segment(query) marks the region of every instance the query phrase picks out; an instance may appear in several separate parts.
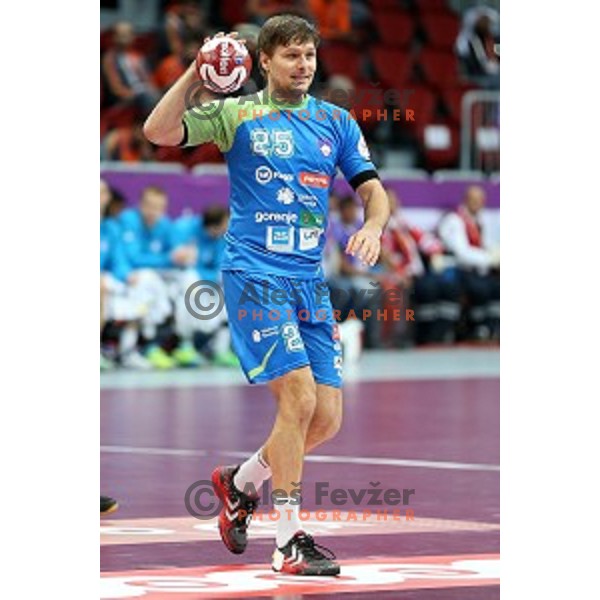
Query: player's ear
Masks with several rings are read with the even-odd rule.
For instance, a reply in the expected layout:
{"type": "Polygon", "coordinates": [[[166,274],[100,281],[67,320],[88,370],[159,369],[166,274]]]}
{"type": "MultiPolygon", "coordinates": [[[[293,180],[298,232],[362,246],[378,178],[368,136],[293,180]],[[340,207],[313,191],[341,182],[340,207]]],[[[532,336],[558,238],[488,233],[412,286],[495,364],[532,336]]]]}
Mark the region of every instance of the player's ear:
{"type": "Polygon", "coordinates": [[[271,59],[270,58],[265,52],[261,51],[260,53],[259,60],[262,70],[265,74],[269,72],[269,67],[271,59]]]}

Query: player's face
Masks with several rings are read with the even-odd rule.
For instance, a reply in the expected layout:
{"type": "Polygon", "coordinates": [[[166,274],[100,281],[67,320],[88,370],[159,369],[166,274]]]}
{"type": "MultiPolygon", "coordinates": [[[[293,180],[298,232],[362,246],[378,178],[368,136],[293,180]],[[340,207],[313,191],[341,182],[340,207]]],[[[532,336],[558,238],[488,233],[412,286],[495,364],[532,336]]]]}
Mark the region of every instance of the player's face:
{"type": "Polygon", "coordinates": [[[316,69],[316,49],[312,41],[303,44],[293,43],[286,46],[277,46],[270,57],[263,53],[261,57],[262,66],[267,73],[270,90],[279,91],[285,94],[300,95],[307,93],[313,80],[316,69]]]}
{"type": "Polygon", "coordinates": [[[147,226],[152,227],[165,214],[167,205],[167,199],[165,195],[154,192],[147,192],[144,196],[140,205],[140,209],[143,219],[147,226]]]}

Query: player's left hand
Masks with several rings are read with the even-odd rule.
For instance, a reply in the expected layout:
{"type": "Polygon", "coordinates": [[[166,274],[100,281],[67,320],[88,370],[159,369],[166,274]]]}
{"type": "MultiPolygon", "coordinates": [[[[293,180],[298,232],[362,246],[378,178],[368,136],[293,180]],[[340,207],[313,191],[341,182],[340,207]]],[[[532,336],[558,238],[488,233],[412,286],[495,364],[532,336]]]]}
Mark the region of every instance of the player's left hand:
{"type": "Polygon", "coordinates": [[[369,266],[373,266],[378,260],[381,250],[381,238],[382,232],[380,227],[367,224],[365,224],[360,230],[350,237],[345,252],[353,256],[357,256],[362,263],[369,266]]]}

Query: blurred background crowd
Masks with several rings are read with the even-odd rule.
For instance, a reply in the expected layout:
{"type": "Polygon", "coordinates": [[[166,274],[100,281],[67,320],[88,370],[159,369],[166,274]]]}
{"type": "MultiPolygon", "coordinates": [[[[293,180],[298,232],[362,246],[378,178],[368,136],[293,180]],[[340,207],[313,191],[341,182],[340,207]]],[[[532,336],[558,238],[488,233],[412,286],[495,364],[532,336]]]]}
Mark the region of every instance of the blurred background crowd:
{"type": "MultiPolygon", "coordinates": [[[[101,61],[101,156],[106,161],[149,162],[179,162],[190,168],[201,163],[223,162],[220,153],[213,144],[191,149],[156,148],[144,139],[140,126],[159,97],[191,64],[205,37],[220,31],[238,31],[253,51],[260,26],[272,14],[292,11],[316,22],[322,37],[313,95],[342,97],[346,108],[354,110],[380,167],[424,168],[428,170],[463,167],[470,162],[489,173],[499,169],[499,52],[499,14],[494,3],[442,0],[176,0],[168,2],[125,0],[101,3],[104,26],[100,39],[101,61]],[[378,118],[378,110],[413,109],[416,121],[378,118]],[[470,151],[461,156],[461,126],[467,125],[470,151]]],[[[252,75],[242,92],[250,93],[264,86],[255,60],[252,75]]],[[[202,100],[211,98],[207,92],[202,100]]]]}
{"type": "MultiPolygon", "coordinates": [[[[231,351],[226,311],[211,320],[195,319],[185,306],[185,291],[198,279],[218,282],[228,218],[226,200],[206,194],[186,200],[186,210],[173,211],[167,183],[187,172],[199,178],[218,170],[223,159],[216,146],[209,144],[194,148],[157,148],[144,139],[141,124],[160,96],[189,67],[205,37],[220,31],[237,30],[253,49],[260,25],[273,13],[294,12],[316,21],[322,36],[314,95],[330,97],[332,90],[345,90],[344,107],[354,110],[384,180],[401,183],[386,187],[393,215],[384,238],[381,260],[372,268],[362,266],[343,252],[349,237],[362,225],[363,213],[356,196],[332,191],[324,267],[341,324],[346,359],[354,359],[362,348],[396,348],[459,343],[496,343],[499,338],[499,230],[486,211],[486,182],[499,180],[499,3],[452,0],[394,0],[210,1],[113,0],[101,2],[101,205],[101,368],[167,369],[208,365],[237,366],[237,359],[231,351]],[[440,173],[459,182],[460,191],[448,198],[426,219],[419,219],[419,198],[412,194],[404,207],[401,180],[426,179],[434,186],[440,173]],[[124,192],[111,176],[115,172],[153,179],[137,193],[124,192]],[[376,119],[377,110],[399,107],[414,109],[415,122],[376,119]]],[[[250,93],[264,86],[255,62],[252,76],[241,93],[250,93]]]]}

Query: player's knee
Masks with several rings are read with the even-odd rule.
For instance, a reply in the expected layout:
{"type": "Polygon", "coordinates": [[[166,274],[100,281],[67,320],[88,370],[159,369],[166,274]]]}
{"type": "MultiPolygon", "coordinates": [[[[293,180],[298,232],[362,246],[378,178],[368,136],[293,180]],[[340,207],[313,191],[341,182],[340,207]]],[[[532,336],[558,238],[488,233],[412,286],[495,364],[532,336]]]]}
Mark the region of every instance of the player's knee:
{"type": "Polygon", "coordinates": [[[321,443],[336,436],[340,429],[342,424],[342,411],[341,392],[339,392],[339,401],[330,403],[330,410],[324,411],[322,410],[318,412],[318,416],[314,417],[311,423],[311,435],[321,443]]]}
{"type": "Polygon", "coordinates": [[[316,385],[313,379],[307,376],[301,369],[290,373],[285,376],[285,380],[281,385],[279,397],[279,407],[280,413],[294,420],[302,427],[308,426],[315,412],[317,400],[316,389],[316,385]]]}
{"type": "Polygon", "coordinates": [[[329,417],[321,425],[320,435],[319,436],[322,441],[325,441],[334,438],[340,430],[342,422],[342,417],[341,413],[335,413],[327,416],[329,417]]]}

